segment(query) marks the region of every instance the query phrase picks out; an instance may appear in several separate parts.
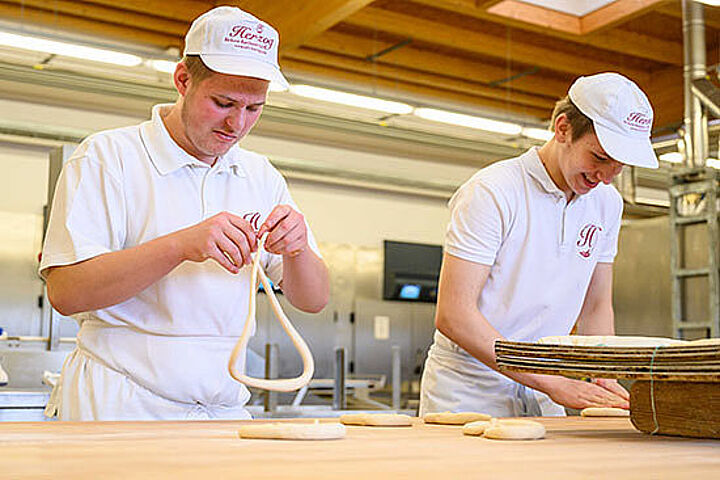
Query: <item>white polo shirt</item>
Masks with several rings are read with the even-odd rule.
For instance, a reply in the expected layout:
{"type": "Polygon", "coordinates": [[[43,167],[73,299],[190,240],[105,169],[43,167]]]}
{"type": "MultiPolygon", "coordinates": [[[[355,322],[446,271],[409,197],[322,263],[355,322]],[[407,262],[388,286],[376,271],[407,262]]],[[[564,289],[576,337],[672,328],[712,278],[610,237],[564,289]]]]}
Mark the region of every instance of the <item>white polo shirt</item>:
{"type": "MultiPolygon", "coordinates": [[[[598,262],[612,262],[615,256],[623,204],[620,195],[613,187],[601,184],[585,195],[577,196],[568,204],[565,194],[556,186],[543,166],[535,148],[519,157],[496,163],[478,172],[458,190],[449,203],[452,213],[446,236],[445,252],[456,257],[491,267],[488,279],[478,299],[478,309],[501,335],[509,339],[519,341],[535,341],[544,336],[568,334],[580,313],[591,277],[598,262]]],[[[497,416],[564,415],[564,409],[544,394],[527,388],[492,370],[437,330],[434,343],[430,349],[422,380],[420,414],[442,411],[481,411],[497,416]]]]}
{"type": "MultiPolygon", "coordinates": [[[[242,216],[257,229],[278,204],[288,204],[296,208],[283,179],[265,157],[234,146],[211,167],[189,155],[172,140],[160,117],[161,110],[170,106],[158,105],[153,109],[152,120],[135,126],[97,133],[83,141],[64,167],[58,181],[40,267],[41,272],[50,267],[72,264],[106,253],[132,247],[169,233],[188,227],[223,211],[242,216]]],[[[232,380],[226,371],[229,352],[243,328],[248,309],[250,267],[245,267],[235,276],[210,259],[204,263],[184,262],[167,275],[132,298],[114,306],[77,315],[81,328],[78,337],[79,349],[104,365],[129,377],[152,392],[174,401],[207,404],[234,404],[248,397],[246,389],[232,380]]],[[[282,279],[282,257],[264,253],[263,266],[271,279],[277,283],[282,279]]],[[[319,255],[314,237],[308,228],[309,245],[319,255]]]]}
{"type": "Polygon", "coordinates": [[[478,300],[478,309],[504,337],[518,341],[534,341],[544,336],[568,334],[580,313],[591,277],[598,262],[611,263],[615,258],[623,205],[622,198],[614,187],[601,183],[587,194],[576,196],[568,204],[565,194],[555,185],[538,156],[537,149],[533,148],[520,157],[496,163],[478,172],[456,192],[450,202],[452,216],[447,230],[445,250],[448,254],[492,267],[486,284],[478,300]]]}

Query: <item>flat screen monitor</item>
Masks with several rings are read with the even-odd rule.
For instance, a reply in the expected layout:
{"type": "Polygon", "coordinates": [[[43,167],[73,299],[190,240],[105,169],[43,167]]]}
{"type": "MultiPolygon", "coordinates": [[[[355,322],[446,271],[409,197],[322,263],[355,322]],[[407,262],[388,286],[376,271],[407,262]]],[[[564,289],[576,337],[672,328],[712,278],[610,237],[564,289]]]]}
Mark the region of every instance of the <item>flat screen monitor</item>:
{"type": "Polygon", "coordinates": [[[437,296],[437,287],[442,257],[442,246],[436,245],[384,240],[384,276],[383,299],[435,303],[437,296]]]}

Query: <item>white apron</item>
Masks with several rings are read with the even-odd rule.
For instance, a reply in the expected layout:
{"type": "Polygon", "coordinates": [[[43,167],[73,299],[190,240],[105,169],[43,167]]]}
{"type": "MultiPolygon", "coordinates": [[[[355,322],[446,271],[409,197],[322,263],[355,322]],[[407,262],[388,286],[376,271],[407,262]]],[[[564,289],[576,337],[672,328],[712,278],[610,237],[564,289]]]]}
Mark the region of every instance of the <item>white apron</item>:
{"type": "Polygon", "coordinates": [[[91,420],[168,420],[205,419],[250,419],[250,415],[244,407],[250,397],[249,390],[229,377],[227,363],[236,339],[217,337],[176,337],[151,335],[123,327],[113,327],[85,321],[78,335],[78,347],[66,358],[61,377],[53,391],[45,413],[49,416],[57,415],[60,420],[82,421],[91,420]]]}
{"type": "Polygon", "coordinates": [[[543,416],[562,416],[566,414],[563,407],[553,402],[547,395],[522,385],[491,369],[470,355],[442,334],[436,330],[433,343],[427,358],[421,384],[420,416],[429,413],[449,411],[454,412],[477,412],[489,414],[495,417],[543,416]]]}

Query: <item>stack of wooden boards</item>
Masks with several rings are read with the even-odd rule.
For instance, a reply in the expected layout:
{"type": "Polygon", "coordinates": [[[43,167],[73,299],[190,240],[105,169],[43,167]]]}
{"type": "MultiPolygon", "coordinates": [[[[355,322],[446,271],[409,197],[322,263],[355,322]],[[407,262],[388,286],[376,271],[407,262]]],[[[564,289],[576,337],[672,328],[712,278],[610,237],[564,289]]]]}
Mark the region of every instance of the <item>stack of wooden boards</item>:
{"type": "Polygon", "coordinates": [[[632,423],[641,432],[709,438],[720,438],[720,344],[716,341],[682,342],[651,346],[592,346],[567,343],[529,343],[505,341],[497,341],[495,345],[496,360],[500,370],[559,375],[577,378],[588,377],[638,380],[631,388],[630,410],[632,423]]]}

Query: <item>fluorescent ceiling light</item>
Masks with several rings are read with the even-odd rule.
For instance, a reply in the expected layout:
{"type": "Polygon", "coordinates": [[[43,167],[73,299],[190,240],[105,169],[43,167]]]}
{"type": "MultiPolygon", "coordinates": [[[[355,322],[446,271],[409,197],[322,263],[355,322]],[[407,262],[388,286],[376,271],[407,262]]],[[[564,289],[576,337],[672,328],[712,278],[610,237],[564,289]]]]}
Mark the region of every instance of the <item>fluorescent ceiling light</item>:
{"type": "Polygon", "coordinates": [[[173,74],[175,70],[176,66],[178,62],[175,62],[163,60],[149,60],[148,65],[152,68],[158,71],[165,73],[173,74]]]}
{"type": "Polygon", "coordinates": [[[413,111],[413,107],[408,104],[359,95],[306,85],[291,85],[290,92],[297,95],[323,101],[384,112],[394,114],[408,114],[413,111]]]}
{"type": "Polygon", "coordinates": [[[717,169],[720,169],[720,160],[719,160],[715,158],[708,158],[706,162],[706,166],[717,169]]]}
{"type": "Polygon", "coordinates": [[[518,124],[500,121],[474,116],[428,108],[418,108],[414,110],[414,114],[421,118],[434,121],[499,133],[510,135],[519,135],[522,131],[522,127],[518,124]]]}
{"type": "Polygon", "coordinates": [[[682,154],[679,152],[669,152],[667,153],[661,154],[659,157],[660,160],[671,163],[682,163],[684,159],[682,154]]]}
{"type": "Polygon", "coordinates": [[[94,61],[108,63],[125,66],[136,66],[142,64],[142,59],[138,56],[125,53],[50,40],[34,37],[3,32],[0,32],[0,45],[22,49],[36,51],[94,61]]]}
{"type": "Polygon", "coordinates": [[[522,135],[526,137],[543,141],[547,141],[554,137],[554,132],[545,129],[524,127],[522,130],[522,135]]]}

